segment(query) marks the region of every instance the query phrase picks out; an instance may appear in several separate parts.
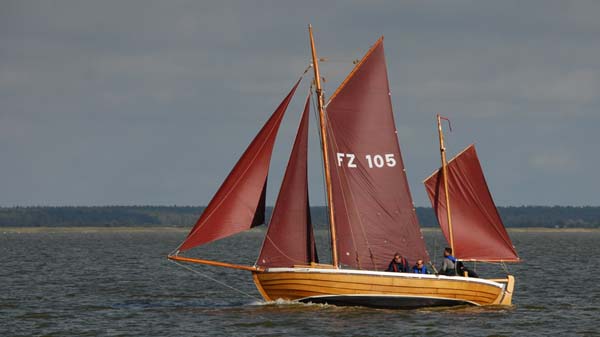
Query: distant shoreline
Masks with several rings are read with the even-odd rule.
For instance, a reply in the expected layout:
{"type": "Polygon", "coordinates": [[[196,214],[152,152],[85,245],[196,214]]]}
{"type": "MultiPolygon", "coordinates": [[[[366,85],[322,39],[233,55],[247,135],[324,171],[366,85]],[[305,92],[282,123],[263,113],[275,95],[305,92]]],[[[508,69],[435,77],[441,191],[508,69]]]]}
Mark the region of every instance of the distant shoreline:
{"type": "MultiPolygon", "coordinates": [[[[196,207],[162,206],[106,206],[72,207],[0,207],[0,228],[13,227],[105,227],[109,228],[128,227],[166,227],[188,228],[197,221],[205,208],[201,206],[196,207]]],[[[559,228],[600,228],[600,207],[542,206],[525,206],[521,207],[497,207],[506,228],[519,228],[544,227],[552,229],[559,228]]],[[[415,211],[419,222],[423,228],[439,228],[437,219],[434,210],[430,208],[416,207],[415,211]]],[[[320,224],[328,223],[329,215],[327,207],[311,207],[311,218],[316,228],[320,224]]],[[[268,224],[272,211],[272,207],[266,207],[265,220],[268,224]]]]}
{"type": "MultiPolygon", "coordinates": [[[[105,227],[91,227],[81,226],[79,227],[0,227],[0,233],[88,233],[109,233],[119,232],[138,233],[177,232],[187,233],[191,227],[149,226],[105,227]]],[[[558,228],[536,227],[526,227],[522,228],[507,228],[508,232],[548,233],[579,233],[600,232],[600,228],[558,228]]],[[[422,232],[440,232],[440,228],[432,228],[422,228],[422,232]]],[[[250,231],[263,231],[266,227],[262,228],[256,228],[250,231]]],[[[328,231],[321,228],[316,231],[328,231]]]]}

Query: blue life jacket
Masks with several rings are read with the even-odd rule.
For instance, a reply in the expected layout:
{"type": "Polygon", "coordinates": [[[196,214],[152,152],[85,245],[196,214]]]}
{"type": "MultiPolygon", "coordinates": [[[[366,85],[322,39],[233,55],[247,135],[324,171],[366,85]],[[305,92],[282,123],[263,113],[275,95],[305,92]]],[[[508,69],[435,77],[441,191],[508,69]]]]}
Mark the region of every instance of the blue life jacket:
{"type": "Polygon", "coordinates": [[[421,274],[428,274],[426,266],[423,266],[423,267],[419,269],[417,266],[413,266],[412,272],[414,273],[421,274]]]}

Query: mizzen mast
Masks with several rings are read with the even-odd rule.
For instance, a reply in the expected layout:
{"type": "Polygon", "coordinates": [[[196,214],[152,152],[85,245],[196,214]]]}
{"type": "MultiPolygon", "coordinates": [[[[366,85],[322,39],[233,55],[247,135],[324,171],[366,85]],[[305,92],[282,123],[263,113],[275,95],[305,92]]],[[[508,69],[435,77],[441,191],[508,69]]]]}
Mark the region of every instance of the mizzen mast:
{"type": "Polygon", "coordinates": [[[439,138],[440,147],[440,151],[442,166],[442,171],[445,196],[447,217],[448,229],[449,236],[450,246],[452,250],[453,254],[456,254],[454,247],[454,243],[451,214],[449,192],[448,185],[447,172],[447,168],[446,149],[444,143],[444,139],[442,130],[441,119],[449,119],[439,116],[441,115],[437,114],[437,122],[439,138]]]}
{"type": "Polygon", "coordinates": [[[312,26],[309,24],[309,32],[312,56],[315,81],[315,89],[317,96],[317,102],[319,113],[320,130],[322,143],[322,149],[325,174],[325,180],[327,192],[327,200],[328,206],[331,237],[332,255],[332,265],[337,269],[339,264],[338,260],[337,243],[336,235],[332,194],[331,176],[329,166],[327,134],[326,129],[326,122],[324,112],[324,97],[320,81],[320,75],[318,63],[318,58],[316,52],[312,30],[312,26]]]}

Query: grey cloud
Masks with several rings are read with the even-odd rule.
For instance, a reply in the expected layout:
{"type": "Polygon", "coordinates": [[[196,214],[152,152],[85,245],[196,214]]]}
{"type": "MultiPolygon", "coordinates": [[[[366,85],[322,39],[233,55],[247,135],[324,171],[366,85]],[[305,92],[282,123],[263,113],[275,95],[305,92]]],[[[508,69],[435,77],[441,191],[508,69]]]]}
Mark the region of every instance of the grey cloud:
{"type": "MultiPolygon", "coordinates": [[[[599,121],[600,36],[599,3],[594,1],[505,1],[501,2],[445,1],[327,1],[223,1],[216,2],[162,1],[5,1],[0,7],[0,100],[0,150],[4,157],[0,179],[0,205],[183,204],[206,204],[236,159],[309,62],[306,25],[313,22],[319,53],[331,61],[322,65],[330,94],[352,66],[349,61],[359,56],[383,33],[401,146],[416,205],[428,205],[420,181],[439,165],[433,120],[435,112],[450,116],[455,131],[448,135],[449,148],[454,154],[471,142],[476,142],[494,196],[500,205],[541,204],[599,205],[598,184],[586,178],[597,165],[595,135],[599,121]]],[[[277,144],[270,183],[276,192],[291,139],[277,144]]],[[[307,83],[298,94],[280,133],[283,139],[294,134],[307,83]]],[[[311,151],[312,202],[323,203],[318,151],[311,151]]]]}

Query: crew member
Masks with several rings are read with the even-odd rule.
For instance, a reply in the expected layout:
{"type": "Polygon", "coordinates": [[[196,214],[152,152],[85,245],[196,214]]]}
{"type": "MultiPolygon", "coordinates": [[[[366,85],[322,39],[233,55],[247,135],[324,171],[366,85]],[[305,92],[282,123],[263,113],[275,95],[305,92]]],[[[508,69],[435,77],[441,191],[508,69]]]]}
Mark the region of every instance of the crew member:
{"type": "Polygon", "coordinates": [[[441,275],[451,276],[455,276],[457,275],[456,268],[456,262],[457,262],[456,258],[452,255],[452,248],[448,247],[446,247],[444,251],[444,258],[440,272],[441,275]]]}
{"type": "Polygon", "coordinates": [[[390,272],[408,272],[409,270],[409,265],[407,260],[402,256],[398,253],[396,253],[393,258],[388,267],[387,271],[390,272]]]}
{"type": "Polygon", "coordinates": [[[419,259],[413,267],[412,270],[413,273],[422,274],[428,274],[428,272],[427,268],[424,264],[422,259],[419,259]]]}

